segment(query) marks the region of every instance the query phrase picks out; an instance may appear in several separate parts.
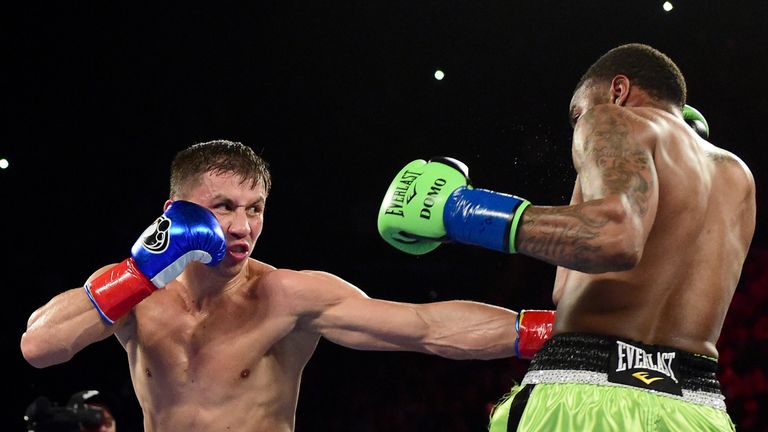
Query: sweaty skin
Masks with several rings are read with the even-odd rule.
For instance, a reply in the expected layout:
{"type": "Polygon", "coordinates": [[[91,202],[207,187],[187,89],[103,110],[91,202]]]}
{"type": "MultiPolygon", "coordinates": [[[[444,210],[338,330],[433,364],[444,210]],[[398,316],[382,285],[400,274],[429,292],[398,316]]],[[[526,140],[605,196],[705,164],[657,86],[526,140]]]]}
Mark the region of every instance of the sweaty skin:
{"type": "Polygon", "coordinates": [[[574,93],[570,110],[575,125],[572,152],[577,178],[570,206],[528,208],[518,235],[518,251],[558,265],[553,294],[558,316],[552,333],[587,332],[618,336],[717,357],[716,344],[755,229],[755,182],[746,165],[734,155],[703,140],[682,120],[679,108],[658,101],[621,75],[608,84],[588,82],[574,93]]]}
{"type": "MultiPolygon", "coordinates": [[[[322,337],[350,348],[372,350],[405,350],[434,354],[455,359],[474,358],[489,359],[513,356],[516,312],[468,301],[450,301],[419,305],[371,299],[351,284],[326,272],[279,269],[249,257],[262,229],[266,194],[261,183],[252,188],[232,174],[206,173],[177,198],[194,202],[213,210],[227,237],[228,251],[222,263],[214,267],[191,263],[177,279],[148,297],[112,326],[105,325],[81,288],[66,291],[33,313],[21,342],[23,355],[34,366],[43,367],[64,362],[88,345],[116,334],[127,354],[134,390],[143,411],[145,432],[209,431],[292,432],[302,371],[322,337]]],[[[107,266],[94,273],[94,277],[112,266],[107,266]]]]}

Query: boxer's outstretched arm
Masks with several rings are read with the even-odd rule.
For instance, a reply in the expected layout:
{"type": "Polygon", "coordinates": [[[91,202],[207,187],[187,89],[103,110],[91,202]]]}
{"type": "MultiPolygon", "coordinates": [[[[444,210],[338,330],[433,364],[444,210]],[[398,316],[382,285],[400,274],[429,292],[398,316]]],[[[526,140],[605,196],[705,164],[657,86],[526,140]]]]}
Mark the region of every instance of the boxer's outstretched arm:
{"type": "Polygon", "coordinates": [[[295,308],[299,328],[319,334],[333,342],[353,349],[389,351],[411,351],[433,354],[454,359],[494,359],[514,356],[517,333],[515,329],[516,312],[496,306],[470,301],[457,300],[422,304],[412,304],[373,299],[349,283],[328,273],[314,272],[295,272],[279,270],[271,275],[272,281],[279,279],[280,290],[295,308]]]}
{"type": "Polygon", "coordinates": [[[495,306],[470,301],[458,300],[421,304],[409,304],[366,298],[348,298],[335,305],[316,322],[324,337],[334,342],[351,348],[365,350],[389,350],[421,352],[453,359],[495,359],[515,356],[515,342],[517,335],[514,324],[518,313],[495,306]]]}
{"type": "MultiPolygon", "coordinates": [[[[52,298],[49,302],[32,313],[28,320],[27,327],[21,338],[21,350],[24,357],[32,366],[39,368],[50,366],[68,361],[78,352],[87,346],[110,336],[119,328],[121,323],[113,326],[105,325],[83,288],[77,288],[63,292],[52,298]]],[[[111,268],[113,264],[98,270],[89,280],[111,268]]]]}

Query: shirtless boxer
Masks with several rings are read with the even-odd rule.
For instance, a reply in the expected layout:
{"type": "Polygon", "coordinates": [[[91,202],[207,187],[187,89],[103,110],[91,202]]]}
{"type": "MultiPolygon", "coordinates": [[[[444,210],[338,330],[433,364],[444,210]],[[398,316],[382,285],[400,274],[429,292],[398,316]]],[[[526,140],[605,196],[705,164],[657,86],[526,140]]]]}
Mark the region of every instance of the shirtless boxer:
{"type": "MultiPolygon", "coordinates": [[[[521,197],[470,187],[465,164],[450,158],[413,161],[400,171],[384,198],[379,215],[379,230],[386,242],[411,254],[423,254],[449,241],[531,256],[557,266],[553,297],[557,312],[536,317],[540,324],[554,321],[552,336],[534,358],[525,377],[494,410],[490,431],[670,431],[675,430],[720,431],[733,429],[716,376],[718,354],[716,344],[754,232],[756,212],[754,179],[747,166],[735,155],[706,141],[687,125],[682,112],[686,102],[686,84],[677,66],[664,54],[644,44],[626,44],[609,51],[589,68],[577,85],[570,104],[570,118],[574,128],[572,154],[577,176],[570,206],[537,206],[521,197]]],[[[525,175],[510,169],[510,181],[514,184],[513,176],[525,175]]],[[[692,126],[699,128],[707,124],[701,119],[692,126]]]]}
{"type": "Polygon", "coordinates": [[[127,260],[98,269],[82,287],[62,292],[32,314],[20,344],[24,356],[31,365],[40,368],[65,362],[87,346],[115,335],[126,351],[135,393],[143,411],[145,432],[212,431],[284,432],[293,430],[302,372],[321,337],[350,348],[368,350],[408,350],[458,359],[470,358],[489,359],[514,355],[516,313],[499,307],[467,301],[449,301],[418,305],[371,299],[353,285],[326,272],[279,269],[249,257],[262,231],[265,206],[272,180],[266,163],[245,145],[226,141],[213,141],[192,146],[176,155],[171,168],[171,192],[163,214],[140,236],[127,260]]]}

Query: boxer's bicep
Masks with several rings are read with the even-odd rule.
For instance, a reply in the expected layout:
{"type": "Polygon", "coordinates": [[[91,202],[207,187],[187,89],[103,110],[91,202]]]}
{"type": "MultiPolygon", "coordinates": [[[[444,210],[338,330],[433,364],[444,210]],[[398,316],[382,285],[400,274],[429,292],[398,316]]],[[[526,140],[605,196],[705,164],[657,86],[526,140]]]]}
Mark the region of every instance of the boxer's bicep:
{"type": "Polygon", "coordinates": [[[584,201],[592,201],[612,197],[620,197],[627,200],[632,212],[642,218],[650,212],[655,212],[658,195],[658,184],[653,158],[651,141],[655,138],[655,134],[644,121],[620,108],[609,105],[600,105],[587,112],[580,121],[574,133],[574,158],[578,173],[578,187],[584,201]]]}

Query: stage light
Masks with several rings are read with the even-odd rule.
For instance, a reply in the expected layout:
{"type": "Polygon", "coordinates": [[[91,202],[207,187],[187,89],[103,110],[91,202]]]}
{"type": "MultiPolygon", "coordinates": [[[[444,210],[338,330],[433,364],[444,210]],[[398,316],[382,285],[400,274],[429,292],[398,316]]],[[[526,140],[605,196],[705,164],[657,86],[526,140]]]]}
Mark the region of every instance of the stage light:
{"type": "Polygon", "coordinates": [[[663,3],[663,9],[667,12],[671,11],[673,8],[673,6],[671,2],[667,1],[663,3]]]}
{"type": "Polygon", "coordinates": [[[443,71],[438,69],[438,70],[435,71],[434,75],[435,79],[440,80],[442,80],[443,79],[445,75],[443,71]]]}
{"type": "Polygon", "coordinates": [[[0,161],[0,169],[7,169],[9,166],[9,162],[7,159],[3,158],[1,158],[0,161]]]}

